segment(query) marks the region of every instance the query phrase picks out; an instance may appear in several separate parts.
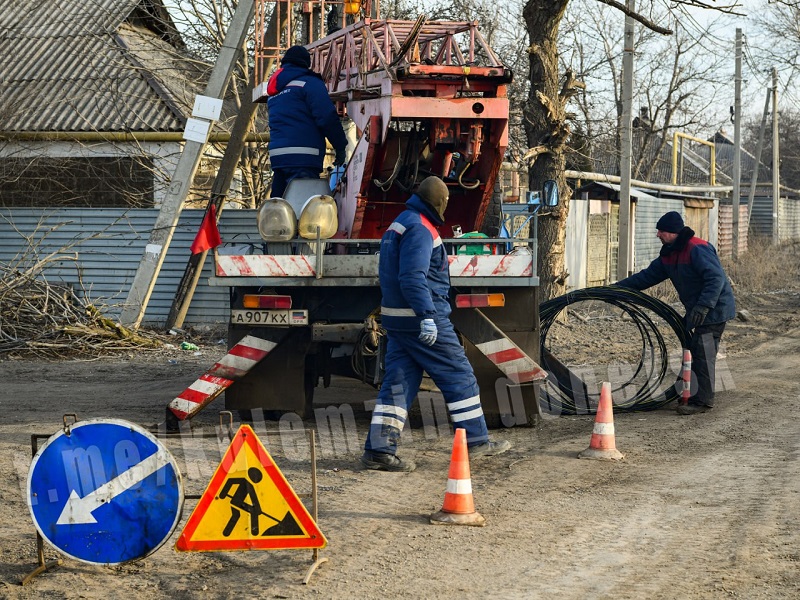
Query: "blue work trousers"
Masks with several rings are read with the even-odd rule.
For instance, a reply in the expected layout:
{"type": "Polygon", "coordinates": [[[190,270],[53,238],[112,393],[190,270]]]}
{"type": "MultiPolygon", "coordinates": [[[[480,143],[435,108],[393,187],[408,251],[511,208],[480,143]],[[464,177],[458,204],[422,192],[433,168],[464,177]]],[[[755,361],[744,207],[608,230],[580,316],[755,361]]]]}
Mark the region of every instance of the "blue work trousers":
{"type": "Polygon", "coordinates": [[[387,352],[385,360],[385,374],[373,414],[365,450],[396,454],[401,431],[406,421],[409,409],[418,392],[424,371],[428,373],[443,395],[454,427],[466,429],[468,447],[484,443],[490,439],[481,405],[477,381],[453,327],[449,320],[437,321],[438,335],[434,346],[427,346],[418,339],[418,333],[411,331],[389,331],[387,352]]]}

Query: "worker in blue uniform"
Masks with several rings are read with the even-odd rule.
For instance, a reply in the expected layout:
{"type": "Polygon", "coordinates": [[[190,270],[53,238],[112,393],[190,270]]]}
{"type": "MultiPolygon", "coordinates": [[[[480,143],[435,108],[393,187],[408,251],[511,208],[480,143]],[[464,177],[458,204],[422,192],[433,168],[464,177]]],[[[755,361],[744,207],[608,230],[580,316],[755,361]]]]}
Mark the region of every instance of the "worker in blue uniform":
{"type": "Polygon", "coordinates": [[[689,346],[692,356],[692,393],[687,404],[677,406],[677,412],[682,415],[690,415],[707,411],[714,406],[716,358],[721,338],[727,322],[736,316],[735,303],[731,285],[724,271],[714,247],[706,241],[695,236],[695,232],[685,225],[680,214],[674,210],[662,215],[656,225],[658,237],[662,243],[659,257],[652,261],[647,268],[618,282],[618,286],[638,290],[647,289],[669,278],[686,310],[685,325],[691,336],[689,346]]]}
{"type": "Polygon", "coordinates": [[[374,411],[361,463],[369,469],[392,471],[413,471],[414,462],[397,457],[397,445],[411,405],[418,392],[424,371],[428,373],[443,395],[453,426],[466,430],[468,450],[471,457],[498,455],[512,447],[508,441],[490,441],[481,403],[477,381],[449,318],[451,307],[449,301],[450,284],[448,258],[437,229],[442,224],[450,193],[442,179],[432,176],[422,181],[417,191],[406,203],[406,209],[391,223],[381,241],[379,257],[379,277],[382,294],[381,321],[388,334],[385,374],[374,411]]]}
{"type": "Polygon", "coordinates": [[[346,159],[347,139],[337,112],[320,75],[310,69],[311,61],[309,51],[304,46],[291,46],[281,59],[281,68],[270,77],[267,88],[267,101],[270,136],[269,153],[273,176],[271,196],[282,197],[289,182],[296,178],[319,178],[323,168],[327,137],[335,151],[334,166],[342,166],[346,159]]]}

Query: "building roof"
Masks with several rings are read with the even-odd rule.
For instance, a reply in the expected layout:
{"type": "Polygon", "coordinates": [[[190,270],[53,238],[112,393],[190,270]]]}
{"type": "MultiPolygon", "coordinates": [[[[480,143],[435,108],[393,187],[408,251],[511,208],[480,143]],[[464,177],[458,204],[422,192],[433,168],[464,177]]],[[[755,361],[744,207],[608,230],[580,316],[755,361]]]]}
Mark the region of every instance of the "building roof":
{"type": "MultiPolygon", "coordinates": [[[[586,184],[576,189],[576,193],[588,192],[590,195],[594,195],[594,199],[606,199],[614,201],[619,201],[620,185],[608,182],[595,181],[586,184]]],[[[643,200],[657,200],[657,197],[650,194],[638,188],[630,186],[630,196],[632,201],[643,200]]]]}
{"type": "MultiPolygon", "coordinates": [[[[671,137],[667,138],[662,145],[659,136],[634,128],[632,138],[633,154],[632,175],[634,179],[644,180],[654,183],[672,183],[672,174],[673,146],[671,137]]],[[[682,164],[680,181],[684,185],[708,185],[710,180],[708,160],[697,154],[685,142],[682,149],[682,164]]],[[[613,151],[601,151],[596,155],[594,170],[596,172],[617,175],[619,171],[618,160],[613,151]]]]}
{"type": "MultiPolygon", "coordinates": [[[[658,136],[648,137],[642,131],[634,129],[632,142],[635,168],[637,160],[642,157],[641,168],[633,173],[633,179],[645,179],[654,183],[672,183],[673,141],[671,137],[664,141],[663,147],[659,147],[658,136]],[[643,172],[650,172],[649,177],[643,172]]],[[[690,140],[685,140],[678,148],[678,183],[682,185],[710,185],[710,147],[690,140]]],[[[732,185],[734,147],[733,143],[724,131],[719,131],[709,140],[715,144],[716,185],[732,185]]],[[[601,152],[595,163],[594,171],[602,173],[617,174],[617,160],[611,152],[601,152]]],[[[749,185],[756,162],[754,156],[742,147],[741,158],[741,185],[749,185]]],[[[768,182],[772,179],[771,168],[763,163],[763,156],[759,171],[758,182],[768,182]]]]}
{"type": "MultiPolygon", "coordinates": [[[[724,130],[720,130],[713,136],[711,141],[715,143],[717,167],[732,179],[735,148],[734,142],[724,130]]],[[[749,185],[756,163],[755,156],[742,146],[740,154],[740,169],[742,185],[749,185]]],[[[762,154],[758,172],[758,182],[766,183],[771,182],[772,176],[771,164],[765,164],[765,160],[771,162],[770,157],[762,154]]]]}
{"type": "Polygon", "coordinates": [[[182,131],[199,89],[195,82],[203,80],[204,65],[188,59],[183,42],[161,0],[61,0],[55,3],[36,0],[5,0],[0,18],[0,132],[182,131]]]}

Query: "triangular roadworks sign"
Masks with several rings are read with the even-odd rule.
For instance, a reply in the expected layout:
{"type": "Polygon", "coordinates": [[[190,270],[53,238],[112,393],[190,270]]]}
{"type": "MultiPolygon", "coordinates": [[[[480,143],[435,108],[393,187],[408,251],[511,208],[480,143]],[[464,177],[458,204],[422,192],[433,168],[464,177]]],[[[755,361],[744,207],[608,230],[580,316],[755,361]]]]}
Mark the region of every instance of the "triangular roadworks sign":
{"type": "Polygon", "coordinates": [[[243,425],[238,430],[176,544],[178,551],[212,551],[266,549],[309,549],[325,547],[328,542],[251,427],[243,425]]]}

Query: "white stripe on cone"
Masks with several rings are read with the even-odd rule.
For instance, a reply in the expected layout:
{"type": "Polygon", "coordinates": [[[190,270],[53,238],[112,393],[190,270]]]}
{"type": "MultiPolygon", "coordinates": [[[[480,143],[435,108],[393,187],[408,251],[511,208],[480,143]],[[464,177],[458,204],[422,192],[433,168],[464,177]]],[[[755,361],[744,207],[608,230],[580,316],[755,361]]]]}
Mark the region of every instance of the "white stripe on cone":
{"type": "Polygon", "coordinates": [[[447,479],[446,491],[447,493],[456,494],[471,494],[472,492],[471,479],[447,479]]]}
{"type": "Polygon", "coordinates": [[[604,435],[615,435],[614,423],[601,423],[595,422],[593,430],[593,434],[604,435]]]}

